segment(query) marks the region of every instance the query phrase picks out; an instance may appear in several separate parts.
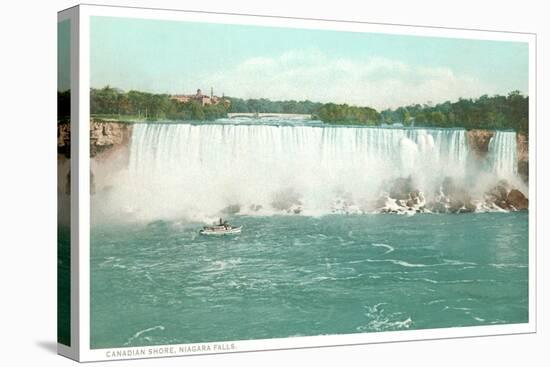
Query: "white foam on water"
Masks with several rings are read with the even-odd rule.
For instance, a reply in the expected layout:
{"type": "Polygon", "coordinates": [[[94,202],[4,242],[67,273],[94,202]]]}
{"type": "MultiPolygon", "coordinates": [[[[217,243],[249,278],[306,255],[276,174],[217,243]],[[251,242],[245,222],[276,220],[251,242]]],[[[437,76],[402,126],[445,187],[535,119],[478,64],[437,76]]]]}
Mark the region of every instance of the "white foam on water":
{"type": "Polygon", "coordinates": [[[222,260],[218,260],[214,261],[208,266],[206,270],[212,272],[222,271],[227,269],[228,268],[233,267],[241,263],[241,258],[233,258],[235,259],[222,260]]]}
{"type": "Polygon", "coordinates": [[[494,267],[499,269],[504,268],[527,268],[528,266],[529,265],[525,264],[507,263],[500,263],[496,264],[488,264],[489,266],[494,267]]]}
{"type": "Polygon", "coordinates": [[[120,260],[122,259],[111,256],[103,258],[105,260],[98,264],[99,267],[104,267],[110,265],[117,264],[115,263],[122,261],[120,260]]]}
{"type": "Polygon", "coordinates": [[[151,282],[156,283],[151,276],[149,272],[145,272],[145,277],[151,282]]]}
{"type": "Polygon", "coordinates": [[[397,329],[408,328],[412,325],[412,321],[411,317],[409,317],[405,320],[401,321],[397,321],[393,322],[392,326],[396,327],[397,329]]]}
{"type": "Polygon", "coordinates": [[[164,331],[165,329],[165,327],[161,325],[158,325],[153,327],[142,330],[139,331],[129,338],[127,342],[124,345],[126,346],[131,345],[132,342],[136,339],[140,337],[144,334],[155,330],[159,330],[164,331]]]}
{"type": "Polygon", "coordinates": [[[433,265],[422,264],[416,263],[410,263],[406,261],[394,259],[367,259],[367,262],[388,262],[405,267],[422,267],[435,266],[433,265]]]}
{"type": "Polygon", "coordinates": [[[449,265],[461,266],[462,265],[474,266],[478,264],[477,263],[464,261],[448,259],[443,259],[444,264],[449,265]]]}
{"type": "Polygon", "coordinates": [[[403,313],[399,312],[389,315],[387,315],[382,307],[385,303],[380,303],[373,306],[367,306],[365,307],[367,311],[365,315],[369,321],[366,325],[361,325],[356,328],[357,331],[375,331],[394,330],[407,329],[411,326],[413,322],[410,316],[403,320],[395,320],[403,313]]]}
{"type": "Polygon", "coordinates": [[[377,247],[382,247],[387,249],[387,251],[382,254],[384,255],[393,252],[395,250],[394,247],[391,246],[386,244],[380,243],[373,243],[372,246],[377,247]]]}
{"type": "Polygon", "coordinates": [[[428,278],[413,278],[399,277],[398,275],[397,279],[407,281],[421,281],[433,284],[437,284],[441,283],[439,281],[428,278]]]}
{"type": "MultiPolygon", "coordinates": [[[[471,164],[465,129],[426,129],[384,128],[254,124],[242,125],[232,123],[194,124],[137,123],[133,125],[128,169],[109,178],[112,190],[94,195],[92,209],[102,214],[92,218],[128,219],[146,221],[162,218],[205,223],[211,223],[227,213],[245,215],[295,215],[320,216],[332,213],[341,214],[361,214],[372,212],[371,203],[380,198],[381,188],[393,179],[410,177],[415,188],[424,193],[419,207],[431,198],[445,177],[451,177],[456,182],[472,189],[472,197],[481,197],[484,192],[478,170],[471,164]]],[[[515,132],[496,132],[489,145],[489,176],[498,179],[517,180],[517,165],[515,132]]],[[[418,208],[405,208],[389,197],[386,207],[397,213],[413,216],[418,208]]]]}

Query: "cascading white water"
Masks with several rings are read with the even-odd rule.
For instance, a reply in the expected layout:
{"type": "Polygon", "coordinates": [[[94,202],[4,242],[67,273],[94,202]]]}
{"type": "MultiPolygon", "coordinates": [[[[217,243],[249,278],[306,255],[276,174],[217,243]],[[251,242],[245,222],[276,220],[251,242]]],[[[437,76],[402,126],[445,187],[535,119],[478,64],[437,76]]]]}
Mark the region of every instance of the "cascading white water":
{"type": "Polygon", "coordinates": [[[391,194],[397,178],[406,179],[406,190],[420,190],[423,194],[420,202],[430,203],[439,200],[444,181],[450,177],[454,186],[465,188],[473,199],[483,200],[484,194],[502,178],[516,184],[521,181],[516,174],[515,133],[497,132],[490,144],[490,152],[484,162],[469,152],[466,130],[457,129],[423,129],[328,126],[320,124],[295,124],[283,125],[214,123],[196,124],[172,124],[150,123],[133,125],[128,169],[109,169],[109,161],[96,162],[96,193],[93,197],[93,216],[104,220],[129,219],[153,220],[157,219],[184,218],[208,222],[227,211],[245,214],[301,213],[308,215],[331,213],[372,212],[382,208],[379,200],[385,198],[388,208],[393,205],[384,192],[391,194]]]}
{"type": "MultiPolygon", "coordinates": [[[[298,206],[305,213],[322,213],[329,212],[335,200],[341,198],[359,205],[376,199],[392,180],[399,177],[411,177],[416,188],[428,194],[435,192],[445,177],[451,177],[461,183],[469,176],[469,154],[465,131],[457,129],[408,129],[341,127],[209,124],[136,124],[133,128],[128,178],[122,190],[130,196],[120,201],[133,204],[132,211],[147,212],[147,217],[162,217],[192,214],[196,216],[215,215],[228,206],[243,213],[270,213],[298,206]]],[[[491,164],[504,174],[516,174],[502,171],[514,163],[508,161],[511,147],[501,148],[509,139],[509,133],[497,133],[491,146],[491,164]]]]}
{"type": "Polygon", "coordinates": [[[489,143],[489,160],[491,167],[491,171],[502,178],[507,178],[515,176],[517,173],[517,148],[516,133],[512,131],[496,131],[494,136],[491,139],[489,143]]]}

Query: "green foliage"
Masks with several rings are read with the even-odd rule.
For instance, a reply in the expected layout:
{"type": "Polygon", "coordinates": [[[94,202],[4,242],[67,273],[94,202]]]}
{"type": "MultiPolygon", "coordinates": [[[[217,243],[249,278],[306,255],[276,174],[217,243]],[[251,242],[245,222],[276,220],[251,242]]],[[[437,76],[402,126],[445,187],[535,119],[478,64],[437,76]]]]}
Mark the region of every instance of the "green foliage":
{"type": "MultiPolygon", "coordinates": [[[[454,127],[492,129],[512,129],[527,133],[529,118],[528,114],[529,96],[523,96],[519,91],[510,92],[507,96],[496,95],[491,97],[485,95],[475,99],[466,99],[462,98],[455,102],[448,101],[434,106],[415,104],[379,112],[372,108],[330,103],[324,104],[307,100],[303,101],[288,100],[284,101],[272,101],[268,99],[245,99],[226,97],[230,104],[203,105],[196,101],[179,102],[167,94],[155,94],[137,91],[124,92],[118,89],[107,86],[100,89],[92,88],[90,92],[91,98],[90,105],[92,115],[131,116],[138,119],[157,120],[161,119],[178,120],[211,120],[226,117],[228,113],[283,113],[310,114],[326,123],[372,125],[401,123],[406,126],[428,126],[449,128],[454,127]]],[[[70,91],[58,92],[58,116],[68,116],[70,111],[70,91]]]]}
{"type": "Polygon", "coordinates": [[[426,105],[422,106],[417,104],[398,108],[394,110],[388,109],[381,112],[384,117],[384,121],[400,122],[406,125],[410,122],[414,122],[415,126],[428,126],[449,128],[454,127],[462,127],[468,129],[478,128],[485,129],[512,129],[522,132],[527,132],[529,116],[528,117],[529,96],[524,96],[518,91],[513,91],[506,96],[496,95],[491,97],[484,95],[476,99],[466,99],[462,98],[453,103],[449,101],[433,106],[426,105]],[[407,121],[407,111],[409,115],[409,121],[407,121]]]}
{"type": "Polygon", "coordinates": [[[317,114],[319,119],[324,122],[336,124],[350,124],[373,125],[379,124],[381,120],[381,115],[375,110],[368,107],[362,107],[350,106],[346,104],[341,104],[327,103],[320,108],[317,114]]]}
{"type": "Polygon", "coordinates": [[[92,115],[99,115],[132,117],[137,119],[156,120],[162,119],[177,120],[211,120],[227,116],[227,108],[221,103],[217,105],[207,105],[203,106],[198,102],[193,100],[186,102],[180,102],[171,98],[169,94],[155,94],[132,90],[126,93],[118,89],[107,86],[99,89],[92,88],[90,92],[90,106],[92,115]]]}
{"type": "Polygon", "coordinates": [[[308,100],[302,101],[289,100],[285,101],[273,101],[264,98],[260,99],[250,99],[246,100],[238,98],[229,97],[231,104],[229,108],[229,112],[234,113],[281,113],[304,114],[315,114],[322,105],[322,103],[314,102],[308,100]]]}

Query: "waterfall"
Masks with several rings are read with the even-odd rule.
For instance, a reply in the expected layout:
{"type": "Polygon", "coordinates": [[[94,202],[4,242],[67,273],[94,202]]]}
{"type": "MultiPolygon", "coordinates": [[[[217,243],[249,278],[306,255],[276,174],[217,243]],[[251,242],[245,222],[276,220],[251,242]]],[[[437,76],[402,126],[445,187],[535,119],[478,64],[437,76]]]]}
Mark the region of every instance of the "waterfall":
{"type": "Polygon", "coordinates": [[[168,177],[176,175],[205,174],[204,178],[230,178],[238,172],[251,176],[269,177],[270,182],[284,176],[304,177],[311,176],[333,177],[340,183],[342,173],[357,179],[361,176],[368,181],[412,174],[438,176],[455,176],[464,174],[468,152],[464,130],[439,130],[330,127],[288,126],[229,125],[153,124],[135,124],[131,148],[130,171],[137,177],[153,174],[168,177]]]}
{"type": "MultiPolygon", "coordinates": [[[[229,207],[244,214],[252,210],[268,213],[284,208],[301,207],[305,212],[324,213],[339,199],[358,204],[375,200],[393,179],[400,177],[411,178],[416,188],[429,195],[437,190],[445,176],[464,183],[473,175],[468,161],[470,157],[465,129],[409,129],[358,127],[207,124],[134,124],[130,152],[130,158],[127,181],[120,185],[118,195],[126,198],[112,198],[123,203],[129,203],[153,216],[167,216],[185,213],[201,213],[212,216],[229,207]]],[[[515,133],[497,132],[490,144],[490,159],[492,170],[499,175],[515,174],[515,133]]]]}
{"type": "Polygon", "coordinates": [[[496,131],[494,136],[491,139],[489,143],[489,159],[491,171],[501,178],[509,179],[510,177],[514,177],[517,173],[517,150],[516,133],[512,131],[496,131]]]}

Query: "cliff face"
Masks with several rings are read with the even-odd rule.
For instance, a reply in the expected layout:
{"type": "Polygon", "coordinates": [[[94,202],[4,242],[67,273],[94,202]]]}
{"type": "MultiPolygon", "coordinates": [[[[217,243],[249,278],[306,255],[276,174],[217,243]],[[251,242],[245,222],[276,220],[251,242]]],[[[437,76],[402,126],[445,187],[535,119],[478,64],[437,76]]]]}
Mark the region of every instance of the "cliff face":
{"type": "Polygon", "coordinates": [[[58,123],[57,130],[57,140],[58,154],[66,158],[70,158],[70,124],[65,122],[66,123],[58,123]]]}
{"type": "MultiPolygon", "coordinates": [[[[129,147],[132,134],[132,125],[124,123],[97,121],[92,119],[90,122],[90,154],[91,160],[90,164],[91,168],[90,174],[91,178],[91,193],[108,188],[114,173],[122,171],[128,166],[129,158],[129,147]]],[[[66,163],[70,157],[70,123],[58,123],[57,135],[58,155],[58,166],[68,166],[66,163]]],[[[58,184],[62,187],[68,187],[71,174],[67,173],[58,178],[58,184]]]]}
{"type": "MultiPolygon", "coordinates": [[[[122,147],[128,146],[132,133],[132,125],[116,122],[107,122],[92,120],[90,122],[90,156],[93,158],[112,149],[118,149],[122,147]]],[[[70,155],[70,123],[58,123],[57,134],[57,139],[58,153],[68,158],[70,155]]]]}
{"type": "Polygon", "coordinates": [[[518,172],[519,174],[525,182],[528,182],[529,174],[529,150],[528,135],[521,133],[517,133],[517,146],[518,168],[518,172]]]}
{"type": "Polygon", "coordinates": [[[488,151],[489,143],[494,134],[494,131],[486,130],[475,129],[467,131],[467,137],[470,150],[475,153],[478,158],[483,158],[487,155],[488,151]]]}
{"type": "Polygon", "coordinates": [[[127,148],[132,134],[132,125],[115,122],[101,122],[92,120],[90,126],[90,155],[92,158],[107,152],[113,149],[127,148]]]}
{"type": "Polygon", "coordinates": [[[124,123],[96,121],[92,120],[90,123],[90,145],[91,167],[91,190],[92,194],[105,190],[109,190],[115,183],[117,175],[122,172],[128,167],[130,154],[130,142],[132,135],[132,125],[124,123]]]}
{"type": "MultiPolygon", "coordinates": [[[[474,129],[467,131],[467,138],[470,151],[474,152],[478,158],[482,159],[486,157],[489,147],[489,143],[495,132],[488,130],[474,129]]],[[[516,134],[518,166],[518,173],[524,182],[528,182],[529,170],[529,165],[528,136],[523,133],[516,134]]]]}

